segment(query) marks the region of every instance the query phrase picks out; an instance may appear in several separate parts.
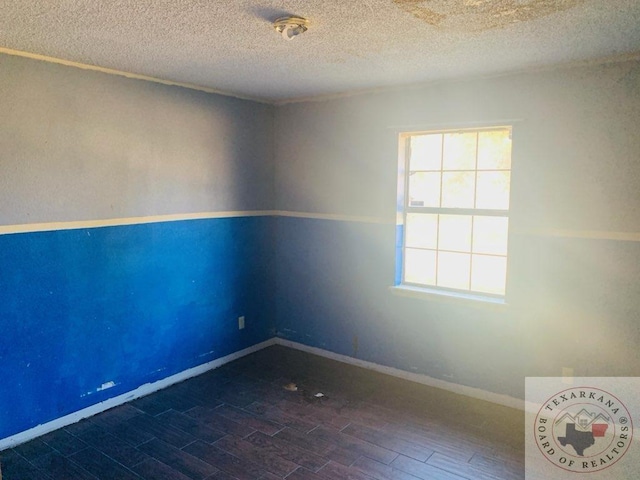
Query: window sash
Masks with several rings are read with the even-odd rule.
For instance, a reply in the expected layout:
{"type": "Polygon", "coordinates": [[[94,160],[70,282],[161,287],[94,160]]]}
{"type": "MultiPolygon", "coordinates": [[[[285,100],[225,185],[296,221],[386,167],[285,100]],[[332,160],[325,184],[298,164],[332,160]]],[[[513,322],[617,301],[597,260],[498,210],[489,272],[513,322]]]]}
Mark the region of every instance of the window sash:
{"type": "MultiPolygon", "coordinates": [[[[499,127],[493,128],[486,128],[425,132],[420,132],[401,134],[404,141],[404,196],[402,216],[404,234],[402,240],[402,270],[401,283],[408,286],[413,286],[436,292],[438,291],[477,295],[493,298],[502,299],[506,297],[506,284],[504,293],[496,294],[472,289],[470,280],[468,289],[460,289],[407,281],[406,274],[407,249],[433,251],[438,259],[438,253],[462,253],[470,255],[470,262],[473,262],[473,255],[480,255],[500,258],[504,258],[507,263],[507,271],[509,255],[487,254],[475,254],[471,251],[467,252],[457,252],[441,249],[437,244],[435,249],[415,247],[407,247],[407,214],[417,213],[443,215],[460,215],[505,217],[509,220],[510,214],[510,209],[488,209],[445,207],[435,207],[413,206],[409,205],[410,195],[410,179],[411,173],[418,172],[423,170],[411,170],[411,138],[414,136],[435,133],[456,133],[483,132],[504,129],[499,127]]],[[[424,170],[426,172],[445,172],[449,170],[424,170]]],[[[507,169],[493,169],[490,171],[506,171],[511,172],[511,168],[507,169]]],[[[476,169],[468,171],[476,173],[485,171],[476,169]]],[[[478,194],[474,191],[474,197],[478,194]]],[[[509,244],[507,237],[507,246],[509,244]]]]}

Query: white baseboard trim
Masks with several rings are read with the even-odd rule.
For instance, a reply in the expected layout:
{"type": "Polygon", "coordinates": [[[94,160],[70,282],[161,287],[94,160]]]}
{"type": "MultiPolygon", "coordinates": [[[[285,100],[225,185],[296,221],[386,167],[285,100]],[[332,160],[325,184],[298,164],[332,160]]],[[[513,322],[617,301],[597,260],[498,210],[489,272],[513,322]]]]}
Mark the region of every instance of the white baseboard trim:
{"type": "Polygon", "coordinates": [[[5,438],[0,440],[0,451],[19,445],[42,435],[77,422],[85,418],[92,416],[128,402],[137,398],[145,396],[190,378],[196,376],[250,354],[276,344],[276,339],[272,338],[268,340],[209,362],[189,369],[161,380],[143,385],[131,391],[109,399],[86,408],[5,438]]]}
{"type": "Polygon", "coordinates": [[[185,380],[199,375],[245,356],[273,345],[279,345],[307,352],[316,355],[410,381],[512,408],[524,410],[526,404],[523,400],[513,397],[453,383],[430,377],[362,360],[284,339],[275,337],[258,344],[198,366],[189,369],[161,380],[143,385],[131,391],[109,399],[86,408],[0,440],[0,451],[11,448],[40,436],[136,399],[153,393],[185,380]]]}
{"type": "Polygon", "coordinates": [[[381,365],[371,362],[362,360],[310,346],[280,338],[275,338],[275,344],[299,350],[348,364],[411,381],[417,383],[437,388],[469,397],[520,410],[524,410],[525,404],[524,400],[506,395],[495,393],[472,387],[456,384],[424,375],[405,371],[391,367],[381,365]]]}

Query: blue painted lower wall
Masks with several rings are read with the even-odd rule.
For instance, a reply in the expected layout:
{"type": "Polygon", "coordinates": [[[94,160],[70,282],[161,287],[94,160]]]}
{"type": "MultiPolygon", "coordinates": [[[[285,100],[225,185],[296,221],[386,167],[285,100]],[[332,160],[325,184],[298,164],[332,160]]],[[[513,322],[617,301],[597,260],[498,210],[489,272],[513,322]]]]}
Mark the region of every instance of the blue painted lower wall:
{"type": "Polygon", "coordinates": [[[385,300],[389,298],[388,287],[393,284],[395,269],[393,254],[396,234],[395,226],[378,224],[299,218],[279,217],[277,221],[277,318],[278,336],[308,345],[388,365],[397,364],[392,357],[394,329],[386,330],[381,320],[386,314],[385,300]],[[371,350],[375,341],[375,352],[371,350]]]}
{"type": "Polygon", "coordinates": [[[523,399],[525,376],[560,376],[563,365],[573,367],[577,376],[640,376],[640,352],[636,347],[640,340],[640,284],[637,267],[640,263],[640,243],[517,235],[511,235],[508,295],[509,307],[497,310],[468,303],[408,298],[392,294],[389,288],[396,282],[395,252],[398,233],[394,225],[283,217],[277,219],[277,325],[279,337],[379,364],[501,394],[523,399]]]}
{"type": "Polygon", "coordinates": [[[0,235],[0,428],[1,439],[276,336],[329,351],[471,387],[523,398],[525,376],[557,376],[562,366],[574,367],[578,376],[640,376],[640,321],[639,243],[538,237],[511,235],[507,310],[494,311],[467,304],[398,297],[388,290],[396,282],[396,245],[398,234],[395,225],[288,217],[248,217],[183,221],[36,233],[0,235]],[[238,331],[237,316],[246,316],[246,329],[238,331]],[[115,387],[98,391],[107,382],[115,382],[115,387]]]}
{"type": "Polygon", "coordinates": [[[34,233],[0,235],[0,438],[4,438],[163,378],[266,340],[275,335],[274,298],[274,219],[269,217],[245,217],[183,221],[34,233]],[[239,332],[236,318],[241,315],[246,316],[246,328],[239,332]],[[102,383],[115,382],[114,387],[99,392],[102,383]]]}

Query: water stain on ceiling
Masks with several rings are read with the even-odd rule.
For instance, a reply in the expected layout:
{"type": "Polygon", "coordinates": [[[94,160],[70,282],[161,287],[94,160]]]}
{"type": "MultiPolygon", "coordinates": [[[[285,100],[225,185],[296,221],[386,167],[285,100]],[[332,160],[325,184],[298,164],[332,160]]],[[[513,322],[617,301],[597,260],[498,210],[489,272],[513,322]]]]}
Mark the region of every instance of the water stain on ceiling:
{"type": "Polygon", "coordinates": [[[583,0],[460,0],[456,1],[446,0],[392,0],[398,7],[430,25],[444,29],[451,30],[470,31],[474,32],[500,28],[516,23],[534,20],[573,8],[585,1],[583,0]]]}

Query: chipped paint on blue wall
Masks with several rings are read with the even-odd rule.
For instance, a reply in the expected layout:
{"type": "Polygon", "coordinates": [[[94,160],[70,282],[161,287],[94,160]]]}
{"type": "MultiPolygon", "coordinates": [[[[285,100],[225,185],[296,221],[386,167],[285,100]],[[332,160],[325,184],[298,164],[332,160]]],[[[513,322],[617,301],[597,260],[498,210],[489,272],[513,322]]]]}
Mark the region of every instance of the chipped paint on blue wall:
{"type": "Polygon", "coordinates": [[[0,54],[0,104],[7,115],[0,115],[0,234],[0,267],[0,435],[0,439],[215,359],[273,337],[272,219],[243,214],[273,208],[272,106],[180,88],[81,70],[0,54]],[[237,317],[246,317],[246,329],[239,331],[237,317]]]}
{"type": "Polygon", "coordinates": [[[241,217],[156,223],[137,225],[19,234],[0,235],[0,375],[4,385],[0,392],[0,439],[112,397],[266,340],[274,335],[271,281],[273,257],[271,245],[273,219],[269,217],[241,217]],[[246,315],[247,327],[238,331],[237,320],[238,315],[246,315]]]}

